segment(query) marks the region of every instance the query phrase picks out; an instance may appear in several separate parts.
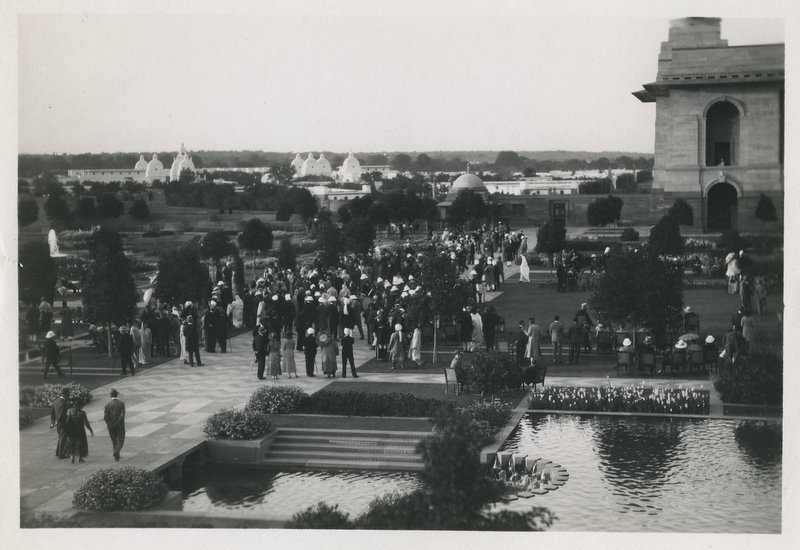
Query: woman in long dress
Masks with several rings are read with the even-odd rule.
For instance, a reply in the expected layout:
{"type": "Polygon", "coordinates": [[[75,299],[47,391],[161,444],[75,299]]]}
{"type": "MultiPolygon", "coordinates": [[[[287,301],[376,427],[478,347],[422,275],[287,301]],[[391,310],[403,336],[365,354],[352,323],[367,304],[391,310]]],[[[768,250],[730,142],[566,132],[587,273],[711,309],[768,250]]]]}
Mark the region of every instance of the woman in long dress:
{"type": "Polygon", "coordinates": [[[337,368],[336,356],[338,355],[338,347],[328,331],[324,331],[318,339],[318,345],[320,345],[322,369],[324,374],[328,377],[335,377],[335,375],[337,368]]]}
{"type": "Polygon", "coordinates": [[[139,351],[139,362],[142,364],[149,364],[152,345],[152,332],[146,321],[143,321],[140,333],[141,341],[141,345],[139,351]]]}
{"type": "Polygon", "coordinates": [[[74,404],[67,410],[65,418],[65,431],[69,441],[69,446],[71,458],[71,462],[75,463],[75,456],[77,455],[81,464],[88,453],[88,443],[85,430],[87,428],[93,437],[94,434],[85,412],[82,410],[83,404],[79,402],[74,404]]]}
{"type": "Polygon", "coordinates": [[[530,272],[528,264],[525,255],[521,255],[520,274],[520,282],[530,283],[530,278],[529,276],[530,272]]]}
{"type": "Polygon", "coordinates": [[[473,308],[471,314],[470,314],[472,330],[470,344],[470,351],[477,351],[485,346],[484,339],[482,316],[478,313],[476,308],[473,308]]]}
{"type": "Polygon", "coordinates": [[[274,332],[270,333],[268,347],[268,356],[269,372],[273,380],[277,380],[279,375],[281,375],[281,344],[277,333],[274,332]]]}
{"type": "Polygon", "coordinates": [[[281,343],[281,367],[288,375],[290,379],[293,376],[297,378],[295,361],[294,356],[294,348],[295,344],[292,332],[287,330],[284,335],[284,338],[281,343]]]}
{"type": "Polygon", "coordinates": [[[756,344],[755,333],[754,318],[750,310],[745,310],[744,314],[741,319],[742,332],[742,336],[746,343],[746,353],[750,353],[756,344]]]}
{"type": "Polygon", "coordinates": [[[417,368],[421,368],[423,363],[421,354],[422,340],[422,335],[420,326],[417,326],[413,332],[410,348],[411,357],[412,361],[416,364],[417,368]]]}

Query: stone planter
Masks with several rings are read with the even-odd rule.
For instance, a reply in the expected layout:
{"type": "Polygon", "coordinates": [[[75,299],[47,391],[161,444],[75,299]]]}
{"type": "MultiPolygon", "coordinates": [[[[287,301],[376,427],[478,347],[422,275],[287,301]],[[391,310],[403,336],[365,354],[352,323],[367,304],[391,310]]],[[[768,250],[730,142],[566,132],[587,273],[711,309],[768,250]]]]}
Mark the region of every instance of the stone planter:
{"type": "Polygon", "coordinates": [[[252,464],[261,460],[265,455],[272,441],[278,432],[276,430],[269,435],[261,439],[255,440],[240,440],[214,439],[206,441],[210,461],[214,463],[223,464],[252,464]]]}

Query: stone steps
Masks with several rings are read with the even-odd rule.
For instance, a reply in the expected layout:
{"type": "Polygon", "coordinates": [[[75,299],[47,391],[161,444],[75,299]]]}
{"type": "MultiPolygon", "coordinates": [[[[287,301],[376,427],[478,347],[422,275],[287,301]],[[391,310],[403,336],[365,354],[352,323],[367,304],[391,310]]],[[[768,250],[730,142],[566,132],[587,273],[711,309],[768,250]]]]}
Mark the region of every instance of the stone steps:
{"type": "Polygon", "coordinates": [[[306,428],[281,428],[269,448],[265,456],[259,461],[259,465],[280,468],[329,469],[419,471],[423,469],[422,457],[415,450],[420,440],[431,434],[427,432],[322,429],[306,428]]]}

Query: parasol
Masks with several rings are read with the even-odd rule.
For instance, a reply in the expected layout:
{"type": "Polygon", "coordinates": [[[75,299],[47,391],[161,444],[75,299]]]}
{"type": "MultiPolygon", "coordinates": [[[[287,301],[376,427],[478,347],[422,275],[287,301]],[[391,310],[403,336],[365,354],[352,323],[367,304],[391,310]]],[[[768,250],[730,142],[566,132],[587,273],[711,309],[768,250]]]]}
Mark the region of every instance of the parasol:
{"type": "Polygon", "coordinates": [[[696,340],[700,339],[700,335],[693,333],[688,333],[683,335],[682,335],[677,339],[687,342],[687,343],[696,340]]]}

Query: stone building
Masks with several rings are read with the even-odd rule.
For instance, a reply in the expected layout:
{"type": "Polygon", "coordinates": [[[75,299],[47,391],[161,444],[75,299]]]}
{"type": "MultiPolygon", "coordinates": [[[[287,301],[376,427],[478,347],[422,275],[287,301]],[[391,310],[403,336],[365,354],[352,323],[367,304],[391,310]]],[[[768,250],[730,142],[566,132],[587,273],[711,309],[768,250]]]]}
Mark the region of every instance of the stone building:
{"type": "Polygon", "coordinates": [[[661,43],[656,80],[633,94],[641,101],[656,103],[654,178],[650,206],[656,212],[669,207],[676,198],[683,198],[691,204],[695,213],[695,228],[707,231],[721,231],[732,227],[741,231],[763,230],[762,222],[755,218],[756,205],[762,193],[772,200],[782,222],[784,165],[784,44],[731,46],[721,37],[720,18],[687,18],[671,21],[668,41],[661,43]]]}

